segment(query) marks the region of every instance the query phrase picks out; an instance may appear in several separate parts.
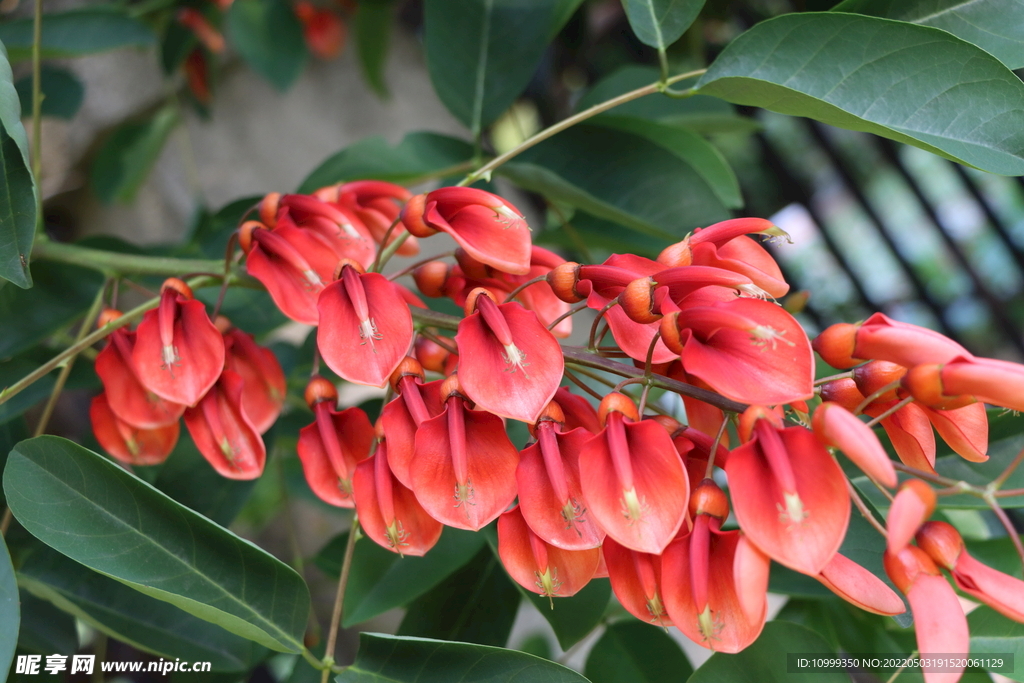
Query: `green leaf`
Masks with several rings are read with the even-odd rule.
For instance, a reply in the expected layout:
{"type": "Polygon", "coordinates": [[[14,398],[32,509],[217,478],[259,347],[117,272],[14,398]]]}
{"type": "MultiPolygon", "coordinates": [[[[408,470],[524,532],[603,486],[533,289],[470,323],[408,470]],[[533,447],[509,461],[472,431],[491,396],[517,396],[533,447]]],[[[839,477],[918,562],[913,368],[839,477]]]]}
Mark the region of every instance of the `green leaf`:
{"type": "Polygon", "coordinates": [[[233,45],[249,65],[280,91],[286,91],[299,75],[308,56],[301,24],[290,5],[282,0],[241,0],[232,4],[227,13],[226,22],[227,33],[233,45]]]}
{"type": "Polygon", "coordinates": [[[553,607],[548,598],[526,590],[517,584],[521,594],[527,598],[548,622],[554,631],[561,648],[567,650],[592,632],[601,620],[607,608],[611,595],[610,583],[604,579],[594,579],[574,596],[554,599],[553,607]]]}
{"type": "MultiPolygon", "coordinates": [[[[793,674],[787,673],[787,653],[830,653],[835,651],[820,636],[805,627],[781,621],[774,621],[766,624],[761,636],[750,646],[736,654],[715,653],[688,679],[688,683],[793,683],[793,674]]],[[[844,670],[813,673],[814,683],[849,683],[849,678],[844,670]]]]}
{"type": "MultiPolygon", "coordinates": [[[[50,65],[43,65],[40,70],[41,90],[44,96],[41,106],[41,115],[66,119],[71,119],[78,112],[84,97],[84,85],[70,70],[50,65]]],[[[30,75],[19,79],[15,86],[21,103],[21,110],[29,113],[32,109],[32,79],[30,75]]]]}
{"type": "Polygon", "coordinates": [[[338,152],[327,159],[305,179],[298,189],[299,193],[308,193],[325,186],[357,179],[374,179],[406,184],[413,184],[426,175],[444,175],[444,169],[468,168],[467,163],[473,156],[472,145],[462,140],[431,132],[413,132],[406,135],[397,146],[391,147],[383,137],[376,136],[362,140],[338,152]]]}
{"type": "Polygon", "coordinates": [[[198,39],[194,32],[178,21],[168,21],[163,35],[160,48],[161,65],[166,75],[173,74],[184,62],[190,53],[198,44],[198,39]]]}
{"type": "MultiPolygon", "coordinates": [[[[747,133],[758,129],[759,125],[754,119],[739,116],[732,105],[715,97],[696,95],[686,98],[673,98],[658,92],[622,104],[597,117],[622,116],[654,121],[668,125],[685,127],[699,133],[747,133]]],[[[657,68],[638,65],[629,65],[621,68],[594,85],[577,103],[576,110],[581,111],[625,93],[658,82],[660,75],[657,68]]],[[[695,84],[696,79],[680,82],[681,88],[695,84]]]]}
{"type": "Polygon", "coordinates": [[[1002,0],[846,0],[833,8],[833,11],[869,15],[929,26],[944,30],[980,47],[990,53],[1012,69],[1024,68],[1024,4],[1002,0]]]}
{"type": "Polygon", "coordinates": [[[143,184],[156,161],[168,137],[179,121],[179,117],[175,108],[169,106],[161,109],[147,121],[126,123],[117,128],[103,144],[98,153],[91,169],[91,184],[98,198],[105,203],[129,203],[143,184]]]}
{"type": "Polygon", "coordinates": [[[34,595],[77,617],[110,636],[143,651],[167,658],[178,658],[194,661],[209,661],[214,671],[244,671],[255,665],[265,655],[266,650],[252,642],[189,614],[168,603],[147,596],[119,582],[85,568],[55,551],[44,546],[31,554],[18,571],[18,582],[34,595]]]}
{"type": "Polygon", "coordinates": [[[591,683],[620,683],[625,680],[634,683],[673,683],[686,680],[693,672],[692,666],[676,641],[663,630],[651,625],[634,620],[626,620],[608,626],[589,654],[584,671],[591,683]]]}
{"type": "Polygon", "coordinates": [[[10,556],[3,538],[0,536],[0,671],[5,676],[11,665],[17,645],[20,621],[19,593],[10,556]]]}
{"type": "Polygon", "coordinates": [[[548,44],[570,15],[565,7],[579,5],[578,0],[427,0],[424,7],[425,43],[428,70],[436,92],[449,111],[477,136],[513,103],[529,82],[548,44]]]}
{"type": "Polygon", "coordinates": [[[692,168],[712,190],[720,202],[728,208],[742,208],[743,202],[738,180],[725,158],[716,148],[695,133],[685,129],[633,118],[608,116],[597,119],[594,124],[627,132],[646,139],[673,153],[692,168]]]}
{"type": "Polygon", "coordinates": [[[4,330],[4,334],[0,335],[0,358],[8,358],[36,347],[49,336],[85,314],[103,281],[102,276],[95,271],[74,266],[43,261],[34,265],[34,287],[28,291],[7,287],[0,289],[0,325],[4,330]]]}
{"type": "Polygon", "coordinates": [[[526,189],[541,193],[550,199],[570,204],[598,218],[614,222],[640,232],[672,241],[680,239],[693,228],[707,225],[729,218],[729,212],[697,171],[674,153],[637,135],[593,125],[578,125],[530,149],[496,171],[526,189]]]}
{"type": "Polygon", "coordinates": [[[450,683],[589,683],[581,675],[561,665],[525,653],[494,647],[379,634],[361,633],[359,650],[355,662],[335,678],[336,683],[427,683],[444,681],[450,683]]]}
{"type": "Polygon", "coordinates": [[[970,652],[972,656],[983,656],[987,654],[1010,653],[1014,655],[1014,666],[1012,670],[1002,669],[997,670],[1000,674],[1017,681],[1024,681],[1024,667],[1019,663],[1024,662],[1024,624],[1011,620],[987,606],[982,606],[968,614],[968,625],[970,633],[970,652]]]}
{"type": "Polygon", "coordinates": [[[550,244],[576,251],[582,260],[593,261],[602,259],[586,257],[587,252],[596,249],[604,250],[609,253],[620,252],[628,252],[654,259],[666,247],[676,240],[623,230],[621,226],[612,222],[594,217],[581,211],[576,211],[568,220],[569,227],[562,226],[541,231],[534,237],[537,244],[550,244]]]}
{"type": "Polygon", "coordinates": [[[640,41],[647,45],[663,50],[680,38],[697,17],[704,5],[705,0],[622,0],[631,27],[640,41]]]}
{"type": "Polygon", "coordinates": [[[47,601],[36,597],[24,589],[19,592],[22,616],[18,638],[18,648],[41,654],[56,654],[71,655],[78,650],[79,644],[75,621],[71,615],[55,607],[47,601]]]}
{"type": "Polygon", "coordinates": [[[259,548],[184,507],[97,454],[59,437],[44,436],[19,443],[9,457],[4,476],[4,486],[13,515],[30,533],[66,556],[159,600],[169,602],[191,614],[273,649],[290,652],[301,651],[310,598],[304,582],[294,571],[259,548]]]}
{"type": "Polygon", "coordinates": [[[219,475],[202,456],[190,438],[180,438],[170,457],[161,468],[153,486],[176,501],[222,526],[228,526],[238,514],[256,484],[256,480],[242,481],[228,479],[219,475]]]}
{"type": "MultiPolygon", "coordinates": [[[[345,596],[345,614],[343,623],[345,627],[360,623],[396,607],[403,606],[427,592],[472,559],[484,544],[481,534],[446,527],[436,546],[423,557],[402,557],[381,547],[367,537],[357,540],[345,596]]],[[[347,532],[334,538],[316,557],[315,562],[326,573],[334,576],[338,575],[348,536],[347,532]]]]}
{"type": "Polygon", "coordinates": [[[0,41],[0,167],[2,174],[0,185],[0,279],[9,281],[22,288],[32,287],[32,279],[28,265],[37,219],[37,188],[31,172],[27,134],[21,122],[21,108],[4,44],[0,41]]]}
{"type": "MultiPolygon", "coordinates": [[[[100,5],[44,15],[42,25],[41,57],[46,58],[72,57],[129,47],[144,48],[156,43],[155,35],[146,24],[125,14],[125,8],[113,5],[100,5]]],[[[33,40],[33,21],[30,17],[0,24],[0,42],[7,46],[12,62],[30,59],[33,40]]]]}
{"type": "Polygon", "coordinates": [[[378,95],[385,97],[389,94],[384,76],[394,11],[394,4],[392,0],[363,0],[357,7],[353,23],[353,31],[357,53],[365,80],[378,95]]]}
{"type": "Polygon", "coordinates": [[[780,113],[813,118],[843,128],[874,133],[986,171],[1007,175],[1024,175],[1024,83],[995,58],[979,48],[938,29],[860,15],[832,13],[786,14],[761,23],[739,36],[719,56],[698,83],[698,92],[739,104],[762,107],[780,113]]]}
{"type": "MultiPolygon", "coordinates": [[[[936,470],[940,475],[984,487],[1014,459],[1024,445],[1024,434],[990,444],[989,451],[989,460],[983,463],[968,462],[956,454],[936,459],[936,470]]],[[[980,498],[964,494],[953,496],[944,496],[939,499],[941,507],[960,508],[988,508],[987,504],[980,498]]],[[[1024,468],[1017,468],[1005,482],[1002,488],[1011,489],[1024,488],[1024,468]]],[[[1002,508],[1024,508],[1024,495],[997,499],[1002,508]]]]}
{"type": "Polygon", "coordinates": [[[399,635],[426,637],[499,646],[506,645],[520,601],[520,594],[508,578],[500,563],[489,548],[482,548],[471,561],[429,592],[411,603],[398,631],[399,635]]]}

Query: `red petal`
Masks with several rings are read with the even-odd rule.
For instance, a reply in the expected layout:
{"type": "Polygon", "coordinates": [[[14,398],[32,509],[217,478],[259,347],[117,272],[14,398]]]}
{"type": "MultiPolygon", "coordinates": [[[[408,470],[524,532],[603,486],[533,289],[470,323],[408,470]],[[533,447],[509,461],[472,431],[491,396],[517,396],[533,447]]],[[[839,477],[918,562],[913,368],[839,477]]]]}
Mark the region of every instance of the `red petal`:
{"type": "Polygon", "coordinates": [[[164,362],[164,349],[159,330],[159,308],[147,312],[138,327],[132,359],[140,381],[148,389],[166,400],[194,407],[217,381],[224,367],[225,349],[222,336],[210,320],[202,302],[176,295],[178,308],[173,325],[173,352],[176,360],[169,365],[164,362]]]}
{"type": "Polygon", "coordinates": [[[1011,619],[1024,623],[1024,581],[994,569],[974,559],[965,550],[960,554],[952,573],[957,586],[963,591],[1011,619]]]}
{"type": "MultiPolygon", "coordinates": [[[[579,452],[582,445],[593,436],[585,429],[575,429],[569,432],[553,434],[557,442],[564,474],[564,484],[571,502],[570,509],[574,516],[571,522],[565,512],[566,500],[560,500],[552,483],[539,442],[529,446],[520,452],[520,460],[516,473],[519,495],[519,510],[533,531],[548,544],[569,550],[581,550],[600,546],[605,534],[590,514],[580,486],[579,463],[579,452]]],[[[544,429],[543,422],[537,429],[544,429]]]]}
{"type": "Polygon", "coordinates": [[[613,592],[624,608],[642,621],[667,628],[673,625],[664,605],[661,586],[662,563],[661,558],[656,555],[636,552],[620,545],[610,537],[605,539],[602,550],[613,592]]]}
{"type": "Polygon", "coordinates": [[[897,484],[897,477],[891,461],[872,429],[838,403],[824,402],[814,413],[813,425],[815,433],[824,443],[841,450],[863,471],[877,481],[893,489],[897,484]]]}
{"type": "Polygon", "coordinates": [[[225,367],[239,374],[243,379],[245,386],[242,401],[243,408],[257,430],[261,434],[265,433],[274,423],[280,414],[286,395],[286,380],[280,364],[271,350],[256,344],[251,335],[236,329],[229,332],[225,337],[227,352],[225,367]]]}
{"type": "Polygon", "coordinates": [[[889,361],[908,368],[919,364],[946,363],[959,356],[971,357],[970,353],[956,342],[937,332],[911,324],[893,320],[881,313],[875,313],[860,325],[856,333],[853,357],[889,361]]]}
{"type": "MultiPolygon", "coordinates": [[[[895,554],[900,552],[908,545],[922,525],[928,520],[935,508],[935,494],[929,494],[930,501],[923,500],[914,486],[905,484],[895,495],[889,509],[886,522],[887,534],[887,548],[889,552],[895,554]]],[[[927,488],[921,481],[916,482],[927,488]]]]}
{"type": "MultiPolygon", "coordinates": [[[[400,395],[383,407],[381,415],[382,425],[388,442],[389,462],[393,473],[404,486],[411,487],[412,481],[409,471],[414,454],[415,437],[418,427],[409,410],[404,397],[400,395]]],[[[424,384],[418,384],[418,390],[426,410],[428,419],[439,415],[445,408],[440,396],[440,388],[444,380],[437,380],[424,384]]]]}
{"type": "Polygon", "coordinates": [[[364,411],[354,407],[339,412],[328,409],[330,421],[334,428],[341,456],[339,464],[331,456],[332,445],[325,444],[316,420],[300,430],[297,450],[307,482],[315,494],[327,503],[341,507],[353,508],[352,489],[352,476],[358,463],[368,457],[374,438],[374,429],[364,411]]]}
{"type": "Polygon", "coordinates": [[[786,282],[775,260],[760,244],[747,236],[739,236],[717,247],[712,243],[691,244],[692,264],[712,266],[736,272],[746,276],[773,298],[780,298],[789,292],[790,287],[786,282]]]}
{"type": "Polygon", "coordinates": [[[220,475],[230,479],[250,480],[259,477],[264,468],[266,453],[263,441],[244,412],[242,406],[243,380],[234,372],[225,370],[216,386],[202,398],[198,406],[185,411],[184,420],[190,434],[198,449],[220,475]]]}
{"type": "MultiPolygon", "coordinates": [[[[606,311],[604,317],[608,324],[613,337],[618,345],[629,357],[642,362],[645,361],[652,341],[660,329],[660,323],[643,324],[635,322],[629,318],[620,306],[616,305],[606,311]]],[[[655,350],[652,357],[652,363],[666,363],[678,357],[659,339],[655,345],[655,350]]]]}
{"type": "Polygon", "coordinates": [[[797,491],[805,518],[795,525],[783,514],[787,507],[781,484],[773,474],[757,438],[731,451],[726,468],[734,511],[739,525],[753,543],[774,560],[797,571],[814,576],[821,572],[840,546],[845,535],[850,513],[850,501],[842,469],[811,432],[800,426],[779,430],[795,478],[797,491]]]}
{"type": "Polygon", "coordinates": [[[567,387],[560,387],[557,391],[554,399],[562,409],[565,419],[563,431],[567,432],[578,427],[584,428],[593,434],[598,433],[601,429],[596,410],[587,399],[571,393],[567,387]]]}
{"type": "Polygon", "coordinates": [[[865,568],[837,552],[819,575],[815,577],[835,594],[866,611],[890,616],[906,612],[902,599],[886,584],[865,568]]]}
{"type": "Polygon", "coordinates": [[[761,613],[750,620],[743,611],[734,583],[734,559],[740,536],[739,531],[713,532],[710,536],[710,547],[708,561],[708,588],[707,605],[710,610],[710,621],[703,624],[698,620],[700,613],[694,600],[691,577],[689,534],[682,536],[667,547],[662,557],[662,588],[666,606],[674,624],[689,638],[699,645],[718,652],[736,653],[748,646],[758,637],[765,623],[767,604],[766,598],[762,597],[761,613]]]}
{"type": "Polygon", "coordinates": [[[107,346],[97,355],[94,366],[97,374],[103,383],[110,410],[121,420],[141,429],[152,429],[177,423],[185,409],[184,405],[166,401],[144,387],[136,375],[131,362],[135,333],[122,328],[113,332],[107,346]]]}
{"type": "MultiPolygon", "coordinates": [[[[686,341],[681,358],[686,372],[700,378],[721,394],[740,402],[774,405],[813,397],[814,360],[809,340],[797,321],[780,307],[769,302],[752,299],[737,299],[727,303],[719,303],[715,307],[732,314],[748,317],[775,337],[768,339],[756,339],[751,336],[753,331],[722,328],[712,332],[710,337],[700,338],[696,332],[686,341]]],[[[685,324],[686,314],[685,308],[679,319],[685,324]]]]}
{"type": "Polygon", "coordinates": [[[246,263],[247,272],[264,284],[274,302],[285,315],[298,322],[313,325],[318,324],[317,298],[325,285],[332,281],[338,258],[335,252],[313,236],[305,231],[287,223],[283,223],[272,232],[301,256],[316,276],[301,271],[284,259],[272,254],[257,240],[247,256],[246,263]]]}
{"type": "Polygon", "coordinates": [[[429,195],[424,221],[432,228],[446,232],[471,256],[480,262],[510,274],[525,274],[529,272],[531,239],[529,228],[520,216],[518,220],[501,214],[494,209],[478,205],[469,205],[442,216],[438,211],[437,205],[431,204],[429,195]]]}
{"type": "Polygon", "coordinates": [[[564,550],[546,543],[532,532],[517,507],[501,515],[498,522],[498,552],[504,566],[514,580],[529,591],[550,597],[569,597],[580,591],[592,578],[600,562],[600,549],[596,547],[584,550],[564,550]]]}
{"type": "Polygon", "coordinates": [[[380,442],[375,455],[357,464],[352,479],[353,495],[360,524],[364,532],[381,547],[403,555],[422,556],[436,544],[442,532],[442,524],[431,518],[418,502],[413,492],[395,479],[388,466],[386,442],[380,442]],[[389,519],[384,518],[379,493],[390,494],[390,505],[394,515],[389,519]],[[378,474],[386,477],[390,480],[380,487],[377,479],[378,474]]]}
{"type": "Polygon", "coordinates": [[[454,409],[451,402],[463,399],[451,398],[445,412],[421,424],[415,436],[415,454],[409,467],[413,488],[419,501],[432,517],[449,526],[476,531],[497,518],[514,501],[516,494],[515,472],[518,462],[518,452],[508,439],[501,418],[487,412],[464,409],[464,440],[467,468],[468,499],[462,501],[456,496],[460,486],[453,462],[451,439],[460,437],[449,433],[448,412],[454,409]]]}
{"type": "Polygon", "coordinates": [[[516,301],[496,307],[507,323],[516,352],[522,354],[521,364],[495,337],[479,311],[463,319],[459,324],[456,337],[460,358],[459,376],[463,390],[480,408],[508,418],[533,423],[554,396],[563,375],[564,361],[559,343],[537,320],[536,314],[526,310],[516,301]]]}
{"type": "Polygon", "coordinates": [[[766,608],[767,593],[770,573],[770,558],[762,552],[741,532],[734,554],[733,574],[737,599],[748,620],[756,619],[766,608]]]}
{"type": "Polygon", "coordinates": [[[953,410],[936,410],[920,406],[940,436],[958,455],[972,462],[984,462],[988,460],[988,426],[986,409],[984,403],[975,403],[953,410]]]}
{"type": "MultiPolygon", "coordinates": [[[[882,419],[881,423],[900,459],[906,465],[934,473],[934,467],[936,451],[934,435],[929,419],[923,408],[915,403],[910,403],[886,418],[882,419]]],[[[894,404],[891,402],[887,404],[869,406],[865,411],[869,415],[879,415],[894,404]]]]}
{"type": "Polygon", "coordinates": [[[318,330],[317,343],[325,363],[341,377],[355,383],[381,387],[386,384],[391,374],[405,356],[412,342],[414,333],[411,315],[408,307],[393,284],[377,273],[356,275],[364,290],[369,322],[361,320],[347,291],[344,277],[324,289],[318,301],[321,323],[318,330]]]}
{"type": "Polygon", "coordinates": [[[584,444],[579,457],[579,463],[582,491],[595,520],[618,543],[637,551],[658,554],[672,541],[686,516],[689,494],[689,484],[687,474],[669,435],[661,425],[651,420],[624,425],[636,496],[642,512],[640,519],[632,520],[623,514],[626,492],[617,474],[607,436],[607,429],[584,444]]]}
{"type": "MultiPolygon", "coordinates": [[[[944,577],[925,574],[919,574],[906,593],[913,615],[918,647],[920,656],[966,653],[970,651],[968,624],[957,596],[944,577]]],[[[944,673],[924,672],[925,683],[956,683],[962,674],[961,670],[944,673]]]]}
{"type": "Polygon", "coordinates": [[[134,427],[119,419],[111,410],[105,394],[100,394],[93,399],[90,405],[90,419],[95,437],[103,449],[118,460],[127,464],[143,466],[160,464],[165,461],[176,445],[179,435],[179,425],[177,421],[161,427],[150,429],[142,429],[134,427]]]}

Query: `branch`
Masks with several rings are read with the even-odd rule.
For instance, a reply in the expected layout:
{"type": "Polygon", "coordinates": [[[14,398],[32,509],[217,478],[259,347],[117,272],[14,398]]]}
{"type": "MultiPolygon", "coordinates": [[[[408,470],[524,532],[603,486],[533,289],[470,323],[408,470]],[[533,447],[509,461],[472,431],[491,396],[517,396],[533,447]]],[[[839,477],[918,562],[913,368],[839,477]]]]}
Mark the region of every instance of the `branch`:
{"type": "Polygon", "coordinates": [[[219,273],[224,270],[223,260],[188,259],[130,254],[106,251],[73,244],[57,242],[42,237],[36,241],[33,250],[33,259],[47,260],[76,265],[99,271],[111,276],[134,274],[162,275],[179,277],[187,273],[219,273]]]}

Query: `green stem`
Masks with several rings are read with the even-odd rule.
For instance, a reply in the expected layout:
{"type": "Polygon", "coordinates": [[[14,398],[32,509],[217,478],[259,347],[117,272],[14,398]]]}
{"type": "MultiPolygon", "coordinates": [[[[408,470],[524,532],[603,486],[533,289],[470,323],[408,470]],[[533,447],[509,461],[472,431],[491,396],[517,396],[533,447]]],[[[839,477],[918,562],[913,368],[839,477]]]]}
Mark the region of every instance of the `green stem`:
{"type": "MultiPolygon", "coordinates": [[[[45,431],[58,399],[62,392],[77,355],[72,355],[62,367],[54,386],[37,423],[33,436],[37,437],[42,435],[45,431]]],[[[101,309],[109,280],[106,280],[97,293],[91,306],[86,315],[74,340],[73,346],[81,342],[94,323],[101,309]]]]}
{"type": "Polygon", "coordinates": [[[222,260],[208,260],[150,256],[112,252],[66,243],[57,242],[41,237],[36,242],[33,252],[33,258],[60,262],[84,267],[102,272],[109,276],[118,276],[130,274],[141,274],[175,276],[180,276],[185,273],[220,273],[225,266],[222,260]]]}
{"type": "Polygon", "coordinates": [[[1006,513],[999,505],[995,498],[990,492],[983,496],[984,499],[1005,529],[1018,555],[1023,567],[1024,565],[1024,544],[1022,544],[1020,533],[1016,530],[1015,526],[1006,513]]]}
{"type": "MultiPolygon", "coordinates": [[[[159,304],[159,296],[147,301],[93,332],[63,351],[17,382],[0,391],[0,404],[4,403],[75,355],[106,337],[115,330],[125,326],[159,304]]],[[[188,281],[189,286],[195,289],[212,284],[220,279],[208,276],[202,276],[188,281]]]]}
{"type": "Polygon", "coordinates": [[[407,231],[394,240],[389,242],[391,236],[398,225],[402,221],[400,216],[394,220],[385,233],[381,241],[381,246],[371,267],[369,272],[379,272],[391,257],[402,245],[410,235],[407,231]]]}
{"type": "Polygon", "coordinates": [[[578,123],[623,104],[641,97],[663,91],[673,83],[704,74],[707,69],[703,69],[677,75],[623,94],[598,104],[565,119],[539,132],[507,152],[493,159],[475,171],[467,175],[457,186],[467,186],[482,178],[489,179],[491,172],[528,149],[562,131],[578,123]]]}
{"type": "Polygon", "coordinates": [[[323,671],[320,683],[327,683],[334,661],[334,655],[339,627],[343,611],[343,601],[351,566],[355,543],[359,529],[358,517],[353,510],[352,522],[343,558],[337,590],[324,657],[324,663],[328,666],[323,671]]]}
{"type": "Polygon", "coordinates": [[[1024,448],[1017,455],[1012,462],[1010,462],[1001,474],[990,483],[989,488],[994,492],[1000,488],[1024,460],[1024,448]]]}

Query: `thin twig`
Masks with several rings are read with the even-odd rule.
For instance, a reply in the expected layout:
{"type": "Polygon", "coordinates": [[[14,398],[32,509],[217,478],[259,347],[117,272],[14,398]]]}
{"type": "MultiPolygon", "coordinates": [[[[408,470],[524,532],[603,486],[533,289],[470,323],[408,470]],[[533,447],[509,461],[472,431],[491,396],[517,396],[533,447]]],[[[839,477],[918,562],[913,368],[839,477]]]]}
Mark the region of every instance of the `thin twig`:
{"type": "Polygon", "coordinates": [[[849,378],[853,376],[853,372],[851,371],[841,373],[821,378],[814,381],[814,386],[817,386],[833,381],[846,378],[849,378]]]}
{"type": "Polygon", "coordinates": [[[900,386],[900,381],[898,380],[886,385],[873,392],[863,399],[853,412],[855,416],[860,414],[873,402],[886,393],[900,386]]]}
{"type": "Polygon", "coordinates": [[[1009,463],[1002,473],[991,482],[989,486],[990,490],[995,491],[999,489],[1013,473],[1016,469],[1024,460],[1024,448],[1017,455],[1012,462],[1009,463]]]}
{"type": "Polygon", "coordinates": [[[547,281],[547,275],[541,275],[530,280],[520,285],[511,291],[504,300],[503,303],[508,303],[514,300],[517,295],[527,288],[535,284],[547,281]]]}
{"type": "Polygon", "coordinates": [[[587,308],[587,302],[585,301],[569,308],[565,313],[560,315],[546,326],[549,331],[553,329],[563,320],[587,308]]]}
{"type": "Polygon", "coordinates": [[[913,396],[909,396],[898,402],[865,424],[869,427],[873,427],[889,416],[913,402],[914,400],[913,396]]]}
{"type": "Polygon", "coordinates": [[[884,538],[888,537],[887,531],[874,516],[861,498],[859,493],[850,480],[846,479],[846,483],[849,493],[854,504],[863,516],[884,538]]]}
{"type": "Polygon", "coordinates": [[[711,479],[713,475],[714,464],[718,449],[728,424],[729,419],[726,414],[717,433],[711,449],[705,474],[705,479],[711,479]]]}
{"type": "Polygon", "coordinates": [[[603,400],[603,396],[587,385],[572,372],[567,369],[564,372],[564,377],[568,379],[578,387],[599,401],[603,400]]]}
{"type": "Polygon", "coordinates": [[[359,531],[358,516],[354,512],[343,558],[341,569],[325,651],[324,660],[326,667],[322,672],[321,683],[327,683],[334,663],[334,655],[339,627],[343,611],[344,596],[350,571],[356,538],[359,531]]]}
{"type": "MultiPolygon", "coordinates": [[[[949,487],[971,486],[960,481],[922,470],[906,465],[902,463],[893,461],[892,464],[896,470],[916,477],[933,484],[949,487]]],[[[983,495],[985,493],[978,488],[978,493],[983,495]]]]}
{"type": "Polygon", "coordinates": [[[599,338],[597,334],[597,329],[600,323],[609,309],[618,304],[618,299],[612,299],[598,312],[592,324],[587,348],[593,350],[597,346],[599,338]]]}
{"type": "Polygon", "coordinates": [[[388,276],[387,279],[393,281],[401,277],[410,273],[416,269],[426,264],[446,258],[453,257],[456,253],[453,251],[448,251],[416,262],[388,276]]]}
{"type": "Polygon", "coordinates": [[[381,245],[374,261],[370,269],[371,272],[379,272],[391,257],[402,245],[410,235],[407,231],[389,243],[388,241],[396,227],[401,221],[401,215],[394,220],[385,233],[381,241],[381,245]]]}
{"type": "Polygon", "coordinates": [[[1024,565],[1024,545],[1021,541],[1020,534],[1006,513],[998,504],[994,497],[990,493],[984,497],[984,499],[1005,529],[1018,555],[1023,567],[1024,565]]]}

